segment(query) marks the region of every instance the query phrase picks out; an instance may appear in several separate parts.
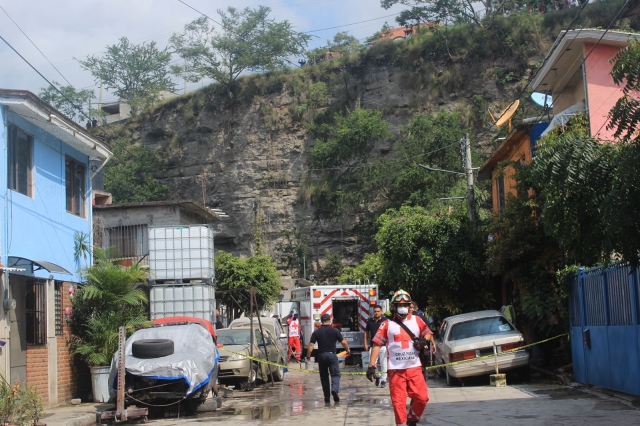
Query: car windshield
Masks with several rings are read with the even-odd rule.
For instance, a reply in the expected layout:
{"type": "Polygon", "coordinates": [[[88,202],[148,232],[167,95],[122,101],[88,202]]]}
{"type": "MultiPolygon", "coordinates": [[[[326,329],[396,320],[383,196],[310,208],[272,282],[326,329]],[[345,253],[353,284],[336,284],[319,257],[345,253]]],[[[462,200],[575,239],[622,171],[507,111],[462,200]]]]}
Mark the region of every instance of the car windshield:
{"type": "Polygon", "coordinates": [[[250,329],[230,329],[228,330],[218,330],[216,334],[217,334],[217,343],[225,345],[244,345],[250,343],[250,329]]]}
{"type": "Polygon", "coordinates": [[[448,339],[449,341],[462,339],[479,336],[509,332],[515,330],[508,321],[503,317],[500,316],[496,317],[483,318],[456,324],[452,326],[448,339]]]}
{"type": "MultiPolygon", "coordinates": [[[[249,321],[240,321],[236,323],[231,325],[232,328],[250,328],[251,326],[249,321]]],[[[274,324],[263,320],[262,325],[262,327],[272,332],[274,331],[274,324]]],[[[254,328],[259,326],[258,321],[254,318],[253,324],[254,328]]]]}

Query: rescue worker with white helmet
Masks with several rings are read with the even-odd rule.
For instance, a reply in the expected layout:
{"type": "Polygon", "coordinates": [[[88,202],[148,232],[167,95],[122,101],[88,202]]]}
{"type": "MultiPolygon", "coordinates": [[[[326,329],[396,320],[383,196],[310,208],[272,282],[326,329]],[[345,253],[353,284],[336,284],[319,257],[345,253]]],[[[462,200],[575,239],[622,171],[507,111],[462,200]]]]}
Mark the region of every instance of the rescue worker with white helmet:
{"type": "Polygon", "coordinates": [[[392,319],[384,322],[380,327],[372,341],[373,345],[366,377],[371,381],[375,378],[376,364],[382,345],[387,347],[388,361],[388,374],[390,395],[394,411],[395,419],[397,425],[415,426],[421,418],[429,399],[427,385],[423,377],[420,356],[421,349],[427,346],[427,341],[431,342],[433,352],[436,348],[433,335],[428,326],[422,319],[410,313],[411,297],[406,291],[399,290],[394,295],[391,301],[395,308],[395,313],[392,319]],[[406,399],[408,395],[412,399],[412,403],[407,414],[406,399]]]}

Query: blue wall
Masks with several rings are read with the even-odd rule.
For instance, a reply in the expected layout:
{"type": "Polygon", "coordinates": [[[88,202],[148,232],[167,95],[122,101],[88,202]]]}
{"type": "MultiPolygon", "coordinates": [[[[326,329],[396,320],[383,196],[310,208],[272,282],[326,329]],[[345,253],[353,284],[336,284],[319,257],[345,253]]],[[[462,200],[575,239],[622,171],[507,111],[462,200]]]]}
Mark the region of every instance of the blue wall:
{"type": "MultiPolygon", "coordinates": [[[[55,279],[79,282],[78,269],[86,266],[83,258],[78,265],[74,258],[74,235],[78,232],[87,233],[92,239],[92,220],[90,171],[88,167],[89,157],[6,108],[0,106],[0,145],[1,150],[0,167],[0,203],[2,222],[2,263],[8,265],[7,256],[17,256],[35,260],[52,262],[74,273],[73,277],[63,274],[53,274],[55,279]],[[8,127],[12,123],[33,137],[33,190],[32,197],[7,189],[7,149],[8,127]],[[66,212],[65,200],[65,156],[69,156],[86,166],[86,202],[84,219],[66,212]]],[[[34,271],[33,276],[46,278],[51,275],[47,270],[34,271]]],[[[28,270],[22,274],[31,275],[31,271],[28,270]]]]}

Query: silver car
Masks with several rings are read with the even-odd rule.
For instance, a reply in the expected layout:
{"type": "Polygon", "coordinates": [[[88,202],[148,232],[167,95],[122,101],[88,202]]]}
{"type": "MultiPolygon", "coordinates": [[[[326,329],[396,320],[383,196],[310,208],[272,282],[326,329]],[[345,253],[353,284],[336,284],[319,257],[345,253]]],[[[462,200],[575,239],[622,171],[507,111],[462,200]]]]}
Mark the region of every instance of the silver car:
{"type": "MultiPolygon", "coordinates": [[[[444,364],[457,361],[468,360],[494,354],[494,342],[498,353],[524,346],[524,339],[522,335],[504,315],[494,310],[488,310],[452,316],[443,320],[436,338],[437,345],[436,364],[444,364]]],[[[495,357],[483,359],[437,369],[439,374],[445,376],[449,386],[457,385],[461,378],[491,374],[495,374],[495,357]]],[[[498,356],[498,367],[500,373],[517,371],[520,380],[529,380],[529,352],[522,350],[498,356]]]]}
{"type": "MultiPolygon", "coordinates": [[[[263,327],[269,331],[273,337],[279,340],[286,355],[288,352],[288,336],[279,318],[264,317],[260,318],[263,327]]],[[[250,327],[251,319],[247,317],[243,317],[234,320],[229,324],[229,328],[246,328],[250,327]]],[[[258,320],[254,316],[253,321],[253,326],[258,328],[258,320]]]]}
{"type": "Polygon", "coordinates": [[[266,382],[270,379],[269,372],[276,383],[284,380],[284,371],[282,367],[278,367],[261,362],[252,361],[247,357],[253,353],[253,357],[282,365],[286,356],[279,341],[273,338],[266,327],[261,335],[259,328],[254,328],[252,334],[251,329],[247,328],[221,329],[216,330],[217,338],[220,354],[218,380],[221,385],[231,385],[244,390],[252,390],[258,380],[266,382]]]}

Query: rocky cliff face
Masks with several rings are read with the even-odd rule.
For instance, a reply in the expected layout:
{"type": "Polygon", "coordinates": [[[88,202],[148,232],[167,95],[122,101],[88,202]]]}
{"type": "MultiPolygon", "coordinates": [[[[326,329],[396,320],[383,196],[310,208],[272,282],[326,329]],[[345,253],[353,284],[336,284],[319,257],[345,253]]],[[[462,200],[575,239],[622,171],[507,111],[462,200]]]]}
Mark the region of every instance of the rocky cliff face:
{"type": "MultiPolygon", "coordinates": [[[[257,227],[261,229],[267,252],[274,255],[283,231],[304,225],[307,229],[314,270],[317,265],[316,253],[323,258],[326,249],[344,254],[346,258],[354,260],[362,255],[362,239],[350,231],[358,218],[347,218],[341,222],[317,223],[312,221],[314,209],[299,200],[299,191],[307,169],[308,156],[314,142],[302,120],[295,114],[295,106],[305,102],[305,94],[286,81],[271,92],[253,95],[250,100],[226,101],[212,91],[188,95],[156,109],[133,125],[134,138],[149,147],[160,149],[168,161],[168,168],[157,173],[159,178],[170,184],[172,198],[181,199],[190,198],[225,211],[230,217],[217,225],[216,245],[218,249],[247,254],[255,248],[254,237],[257,227]]],[[[326,68],[326,72],[334,74],[333,84],[329,85],[330,101],[319,108],[317,112],[343,101],[349,108],[360,107],[383,110],[394,137],[374,147],[375,152],[380,156],[393,155],[393,140],[415,112],[445,108],[451,111],[465,107],[473,96],[479,96],[487,102],[504,105],[509,99],[498,90],[495,82],[487,82],[472,73],[464,91],[448,93],[412,87],[410,75],[393,67],[375,66],[353,72],[337,66],[326,68]]],[[[308,86],[314,82],[313,73],[300,73],[300,81],[308,86]]],[[[449,72],[444,66],[442,72],[449,72]]]]}

